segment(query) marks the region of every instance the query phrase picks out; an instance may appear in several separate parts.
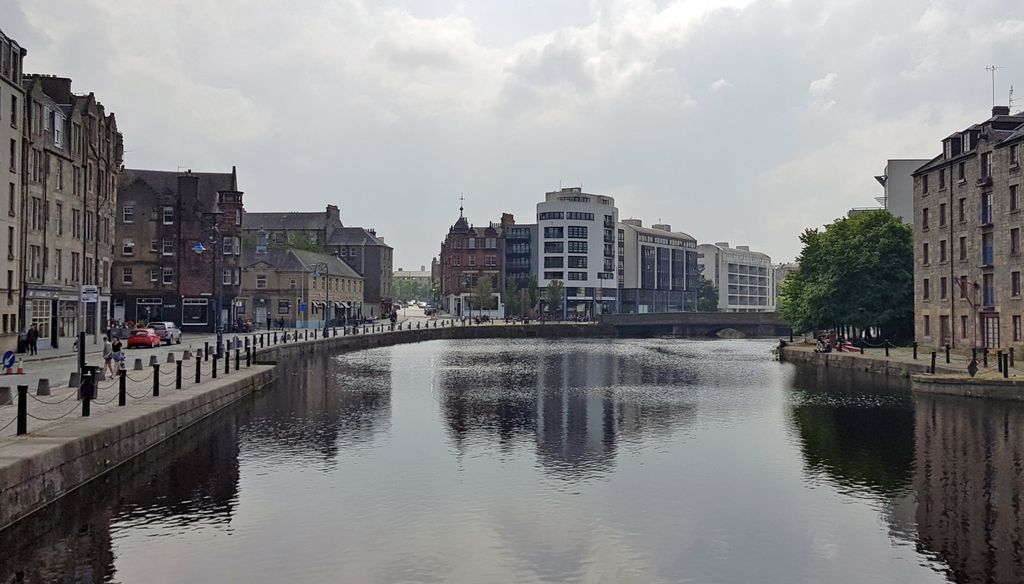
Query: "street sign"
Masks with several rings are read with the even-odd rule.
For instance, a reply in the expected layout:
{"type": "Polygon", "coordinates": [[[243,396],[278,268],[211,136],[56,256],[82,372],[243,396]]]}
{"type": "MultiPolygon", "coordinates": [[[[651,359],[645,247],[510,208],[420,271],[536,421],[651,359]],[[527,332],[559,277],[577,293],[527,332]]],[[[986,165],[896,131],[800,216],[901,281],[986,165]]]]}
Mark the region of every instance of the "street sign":
{"type": "Polygon", "coordinates": [[[82,285],[80,288],[80,301],[83,303],[96,303],[98,300],[98,286],[94,285],[82,285]]]}
{"type": "Polygon", "coordinates": [[[305,302],[301,302],[299,306],[299,311],[301,312],[305,312],[307,309],[307,305],[305,302]]]}
{"type": "Polygon", "coordinates": [[[3,366],[6,370],[14,367],[16,358],[14,351],[6,351],[3,356],[3,366]]]}

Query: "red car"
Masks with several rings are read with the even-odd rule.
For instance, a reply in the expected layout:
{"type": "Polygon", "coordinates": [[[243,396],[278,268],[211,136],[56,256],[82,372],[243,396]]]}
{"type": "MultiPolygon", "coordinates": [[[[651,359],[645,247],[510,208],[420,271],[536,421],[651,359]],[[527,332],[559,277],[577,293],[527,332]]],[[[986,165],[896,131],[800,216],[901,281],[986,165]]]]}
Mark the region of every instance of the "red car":
{"type": "Polygon", "coordinates": [[[128,338],[127,343],[127,348],[146,347],[151,348],[161,346],[162,340],[155,330],[151,328],[137,328],[132,331],[128,338]]]}

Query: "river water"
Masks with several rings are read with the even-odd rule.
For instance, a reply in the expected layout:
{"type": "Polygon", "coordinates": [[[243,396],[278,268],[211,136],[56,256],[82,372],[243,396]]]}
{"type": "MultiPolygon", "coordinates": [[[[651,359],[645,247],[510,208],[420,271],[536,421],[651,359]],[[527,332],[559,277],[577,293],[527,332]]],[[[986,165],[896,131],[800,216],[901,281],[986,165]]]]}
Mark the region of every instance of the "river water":
{"type": "Polygon", "coordinates": [[[378,349],[284,364],[275,387],[201,424],[0,534],[0,582],[249,582],[437,582],[470,583],[543,582],[830,582],[1019,582],[1024,580],[1024,520],[1020,503],[1024,480],[1024,408],[1017,404],[914,396],[901,384],[772,362],[769,341],[606,340],[442,341],[378,349]]]}

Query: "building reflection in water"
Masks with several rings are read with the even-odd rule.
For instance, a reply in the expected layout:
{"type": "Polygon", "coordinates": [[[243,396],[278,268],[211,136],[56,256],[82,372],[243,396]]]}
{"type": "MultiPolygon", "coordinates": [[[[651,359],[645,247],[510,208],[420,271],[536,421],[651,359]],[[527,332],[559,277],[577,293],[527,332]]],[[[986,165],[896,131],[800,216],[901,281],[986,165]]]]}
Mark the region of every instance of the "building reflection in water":
{"type": "Polygon", "coordinates": [[[916,472],[914,485],[917,495],[917,521],[921,551],[934,554],[948,566],[950,578],[957,582],[1018,583],[1024,581],[1024,517],[1022,496],[1024,489],[1024,403],[931,396],[915,396],[915,450],[916,472]]]}
{"type": "Polygon", "coordinates": [[[691,367],[670,356],[661,356],[657,367],[619,346],[605,343],[559,344],[557,349],[550,348],[551,341],[529,344],[489,345],[465,352],[460,344],[443,353],[434,374],[449,434],[460,452],[478,443],[489,445],[496,437],[498,448],[508,451],[516,442],[533,440],[538,460],[551,475],[569,479],[586,479],[612,470],[617,450],[622,442],[640,442],[651,434],[670,433],[694,420],[696,407],[690,395],[678,388],[692,383],[691,367]]]}

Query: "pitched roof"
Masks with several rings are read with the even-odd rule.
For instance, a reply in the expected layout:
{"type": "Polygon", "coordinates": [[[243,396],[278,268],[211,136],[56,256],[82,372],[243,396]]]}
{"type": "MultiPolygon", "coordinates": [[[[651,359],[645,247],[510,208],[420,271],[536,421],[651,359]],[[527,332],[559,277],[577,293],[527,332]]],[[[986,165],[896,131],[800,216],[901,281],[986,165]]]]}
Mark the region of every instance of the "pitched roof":
{"type": "Polygon", "coordinates": [[[327,263],[330,274],[356,279],[362,279],[362,277],[343,261],[334,256],[301,250],[291,249],[279,249],[271,248],[265,253],[257,253],[253,248],[243,248],[242,259],[242,265],[247,268],[263,261],[281,271],[288,272],[310,272],[317,263],[327,263]]]}
{"type": "Polygon", "coordinates": [[[360,227],[342,227],[334,230],[328,237],[327,245],[376,245],[388,247],[382,239],[371,233],[367,229],[360,227]]]}
{"type": "Polygon", "coordinates": [[[338,257],[332,255],[292,249],[294,250],[288,250],[303,264],[311,271],[314,264],[323,263],[327,264],[330,274],[345,276],[345,277],[362,279],[363,278],[346,263],[338,257]]]}
{"type": "MultiPolygon", "coordinates": [[[[177,194],[178,177],[185,175],[180,172],[137,169],[125,169],[120,173],[119,184],[123,187],[129,186],[137,180],[141,180],[156,192],[160,194],[177,194]]],[[[200,198],[208,200],[212,206],[217,200],[217,192],[227,190],[237,190],[237,179],[234,173],[195,173],[191,175],[199,178],[198,186],[200,198]]]]}
{"type": "Polygon", "coordinates": [[[243,229],[290,230],[318,230],[332,228],[340,228],[342,225],[340,221],[330,221],[325,212],[247,212],[243,218],[243,229]]]}

